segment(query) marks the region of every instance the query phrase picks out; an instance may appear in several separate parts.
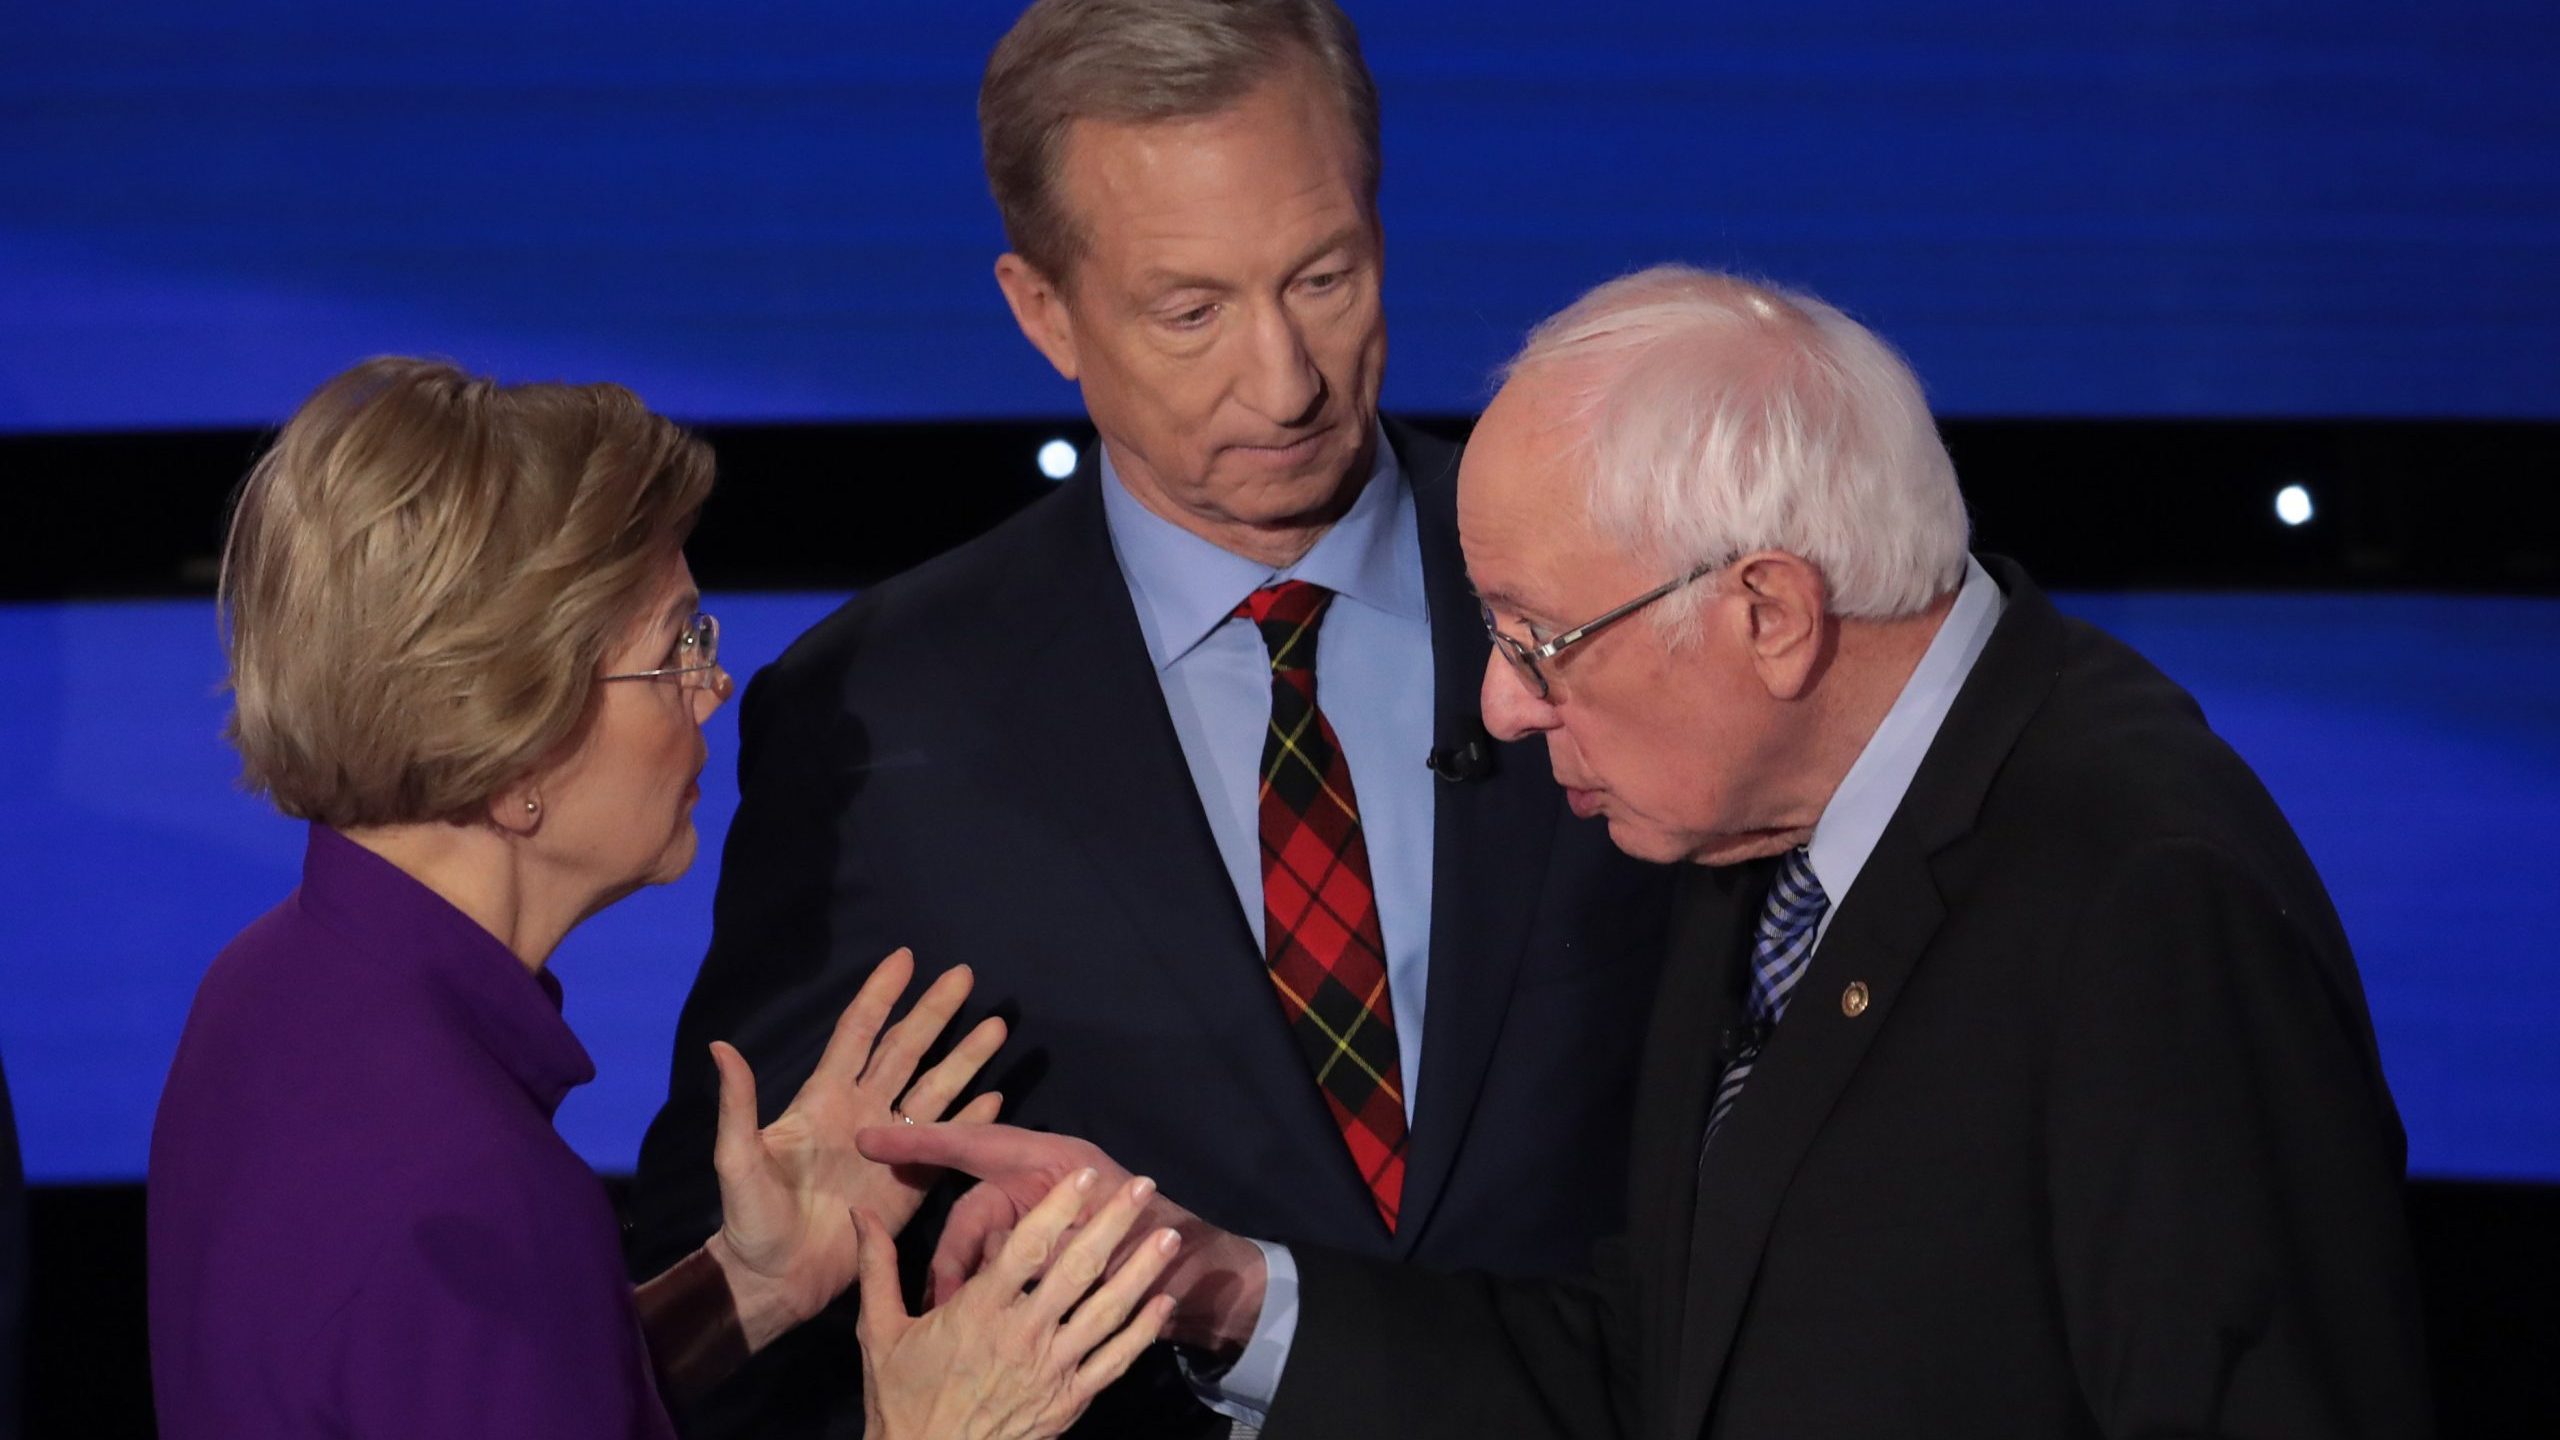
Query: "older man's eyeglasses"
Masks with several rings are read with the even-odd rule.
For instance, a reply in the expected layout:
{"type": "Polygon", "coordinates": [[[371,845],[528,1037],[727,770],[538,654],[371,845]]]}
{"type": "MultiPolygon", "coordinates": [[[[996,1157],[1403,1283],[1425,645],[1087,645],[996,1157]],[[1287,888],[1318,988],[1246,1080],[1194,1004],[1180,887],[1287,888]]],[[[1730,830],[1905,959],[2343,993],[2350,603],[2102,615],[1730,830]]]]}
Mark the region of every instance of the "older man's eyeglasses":
{"type": "Polygon", "coordinates": [[[1543,643],[1524,642],[1500,631],[1490,606],[1479,600],[1481,618],[1495,649],[1504,655],[1539,700],[1550,699],[1551,686],[1542,666],[1555,662],[1566,650],[1733,561],[1732,557],[1701,565],[1580,625],[1569,628],[1543,643]]]}
{"type": "Polygon", "coordinates": [[[719,627],[715,617],[706,612],[697,612],[686,622],[667,665],[652,670],[606,675],[598,678],[603,681],[648,680],[676,677],[688,690],[714,686],[718,670],[719,627]]]}

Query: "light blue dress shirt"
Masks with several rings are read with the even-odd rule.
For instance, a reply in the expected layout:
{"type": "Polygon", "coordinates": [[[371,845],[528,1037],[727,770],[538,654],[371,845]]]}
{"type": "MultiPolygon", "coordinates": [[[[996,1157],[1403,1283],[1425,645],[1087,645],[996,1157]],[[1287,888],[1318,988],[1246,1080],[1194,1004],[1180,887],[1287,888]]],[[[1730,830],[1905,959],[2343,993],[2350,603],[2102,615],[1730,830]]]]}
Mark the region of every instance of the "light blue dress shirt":
{"type": "Polygon", "coordinates": [[[1953,606],[1893,704],[1824,808],[1807,848],[1809,864],[1830,903],[1816,929],[1815,952],[1896,810],[2004,609],[2006,599],[1989,573],[1968,555],[1965,576],[1953,606]]]}
{"type": "MultiPolygon", "coordinates": [[[[1400,464],[1381,433],[1371,476],[1353,507],[1293,566],[1278,571],[1218,547],[1147,510],[1124,488],[1106,452],[1102,462],[1105,518],[1180,745],[1249,930],[1259,947],[1264,930],[1259,829],[1259,772],[1270,711],[1270,659],[1257,627],[1231,613],[1256,588],[1285,579],[1306,580],[1336,592],[1317,632],[1317,697],[1352,772],[1376,889],[1408,1123],[1413,1115],[1425,1031],[1435,796],[1426,758],[1434,742],[1434,672],[1415,506],[1400,464]]],[[[1195,1379],[1205,1400],[1232,1417],[1258,1427],[1277,1386],[1297,1319],[1295,1266],[1285,1246],[1264,1244],[1268,1272],[1263,1310],[1244,1356],[1214,1384],[1195,1379]]]]}
{"type": "MultiPolygon", "coordinates": [[[[1957,599],[1905,685],[1818,818],[1807,859],[1831,902],[1817,928],[1816,948],[1903,797],[2005,607],[2005,596],[1978,562],[1969,557],[1957,599]]],[[[1258,1427],[1274,1397],[1294,1338],[1298,1303],[1295,1261],[1285,1247],[1261,1244],[1269,1271],[1263,1315],[1238,1361],[1222,1379],[1212,1403],[1223,1412],[1258,1427]]]]}

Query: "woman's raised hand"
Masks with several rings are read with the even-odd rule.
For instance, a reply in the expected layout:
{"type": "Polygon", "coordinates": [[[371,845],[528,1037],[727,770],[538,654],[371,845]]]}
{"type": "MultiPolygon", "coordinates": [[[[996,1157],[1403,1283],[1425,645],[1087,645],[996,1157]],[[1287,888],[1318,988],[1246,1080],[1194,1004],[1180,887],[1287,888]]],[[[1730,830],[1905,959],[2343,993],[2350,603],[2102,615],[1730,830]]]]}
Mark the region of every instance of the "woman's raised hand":
{"type": "MultiPolygon", "coordinates": [[[[905,1117],[921,1123],[938,1120],[1005,1040],[1005,1024],[992,1016],[973,1028],[940,1063],[916,1077],[916,1066],[972,989],[972,973],[963,965],[938,976],[899,1023],[882,1028],[913,975],[913,955],[902,947],[879,965],[842,1013],[818,1064],[789,1107],[771,1125],[758,1128],[754,1077],[742,1054],[723,1041],[711,1045],[721,1084],[714,1161],[722,1199],[722,1227],[705,1247],[726,1274],[750,1351],[818,1312],[854,1281],[861,1247],[852,1214],[865,1209],[893,1233],[913,1216],[935,1174],[921,1167],[892,1167],[863,1158],[853,1140],[860,1129],[905,1117]]],[[[954,1122],[983,1123],[995,1118],[1001,1098],[988,1093],[960,1109],[954,1122]]]]}

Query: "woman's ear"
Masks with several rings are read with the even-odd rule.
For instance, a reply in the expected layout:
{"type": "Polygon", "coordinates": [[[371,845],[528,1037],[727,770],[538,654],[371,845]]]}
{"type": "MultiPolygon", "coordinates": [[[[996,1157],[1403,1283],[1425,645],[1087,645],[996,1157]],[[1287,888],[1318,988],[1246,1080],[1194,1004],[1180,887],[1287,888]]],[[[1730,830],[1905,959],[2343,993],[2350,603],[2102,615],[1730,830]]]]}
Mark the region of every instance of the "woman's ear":
{"type": "Polygon", "coordinates": [[[534,782],[530,779],[504,789],[489,801],[488,817],[493,826],[504,833],[519,837],[528,837],[537,832],[543,817],[543,803],[534,782]]]}

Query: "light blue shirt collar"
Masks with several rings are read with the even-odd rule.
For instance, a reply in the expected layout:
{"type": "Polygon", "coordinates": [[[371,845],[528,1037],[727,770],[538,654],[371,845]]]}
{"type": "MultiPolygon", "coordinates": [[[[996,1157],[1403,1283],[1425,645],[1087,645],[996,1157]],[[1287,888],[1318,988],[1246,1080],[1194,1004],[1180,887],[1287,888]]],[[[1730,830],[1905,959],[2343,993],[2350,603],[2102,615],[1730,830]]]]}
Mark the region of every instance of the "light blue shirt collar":
{"type": "Polygon", "coordinates": [[[1908,681],[1825,807],[1808,846],[1808,862],[1830,903],[1820,927],[1826,930],[1902,800],[1963,684],[1996,625],[2006,601],[1996,581],[1968,555],[1965,576],[1955,602],[1908,681]]]}
{"type": "Polygon", "coordinates": [[[1103,503],[1114,547],[1131,592],[1150,657],[1160,674],[1182,658],[1229,618],[1237,604],[1256,588],[1283,579],[1300,579],[1324,586],[1343,598],[1395,616],[1427,622],[1427,604],[1419,568],[1397,561],[1418,551],[1417,523],[1401,465],[1381,430],[1377,436],[1371,473],[1354,505],[1294,566],[1278,571],[1223,549],[1155,514],[1128,492],[1105,450],[1101,459],[1103,503]]]}

